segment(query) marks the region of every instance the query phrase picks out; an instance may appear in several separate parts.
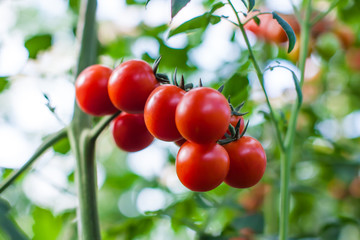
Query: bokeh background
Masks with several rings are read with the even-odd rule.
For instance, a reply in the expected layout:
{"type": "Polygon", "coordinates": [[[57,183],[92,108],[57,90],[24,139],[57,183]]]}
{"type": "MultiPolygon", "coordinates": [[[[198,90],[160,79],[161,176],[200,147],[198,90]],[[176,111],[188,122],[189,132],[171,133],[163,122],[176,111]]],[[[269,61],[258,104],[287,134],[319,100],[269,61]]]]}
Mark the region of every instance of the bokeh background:
{"type": "MultiPolygon", "coordinates": [[[[240,32],[226,20],[186,33],[180,33],[168,39],[169,31],[183,23],[210,10],[213,0],[193,0],[171,21],[169,0],[151,0],[146,8],[144,0],[99,0],[97,12],[98,28],[98,62],[114,68],[123,59],[141,58],[151,63],[161,54],[160,71],[171,75],[177,67],[178,76],[183,74],[187,82],[197,83],[200,77],[205,85],[215,87],[225,84],[224,95],[230,95],[234,106],[246,101],[243,111],[249,111],[245,119],[251,121],[247,134],[260,140],[267,152],[268,166],[263,180],[255,187],[244,190],[234,190],[223,184],[209,193],[192,193],[180,184],[175,172],[174,163],[178,148],[175,144],[156,141],[148,148],[137,153],[128,154],[117,149],[108,129],[100,136],[96,148],[99,214],[103,239],[242,239],[274,239],[278,228],[279,152],[272,125],[268,120],[264,95],[252,66],[240,32]]],[[[360,4],[357,0],[344,0],[325,18],[323,28],[312,35],[303,93],[304,103],[298,123],[291,177],[291,211],[290,234],[294,239],[355,240],[360,238],[360,152],[359,147],[360,125],[360,4]],[[348,35],[341,35],[339,29],[347,29],[348,35]]],[[[13,170],[22,166],[41,143],[43,138],[71,123],[74,106],[74,73],[79,46],[76,35],[80,0],[0,0],[0,181],[4,180],[13,170]],[[54,114],[49,110],[49,106],[56,108],[54,114]]],[[[37,161],[34,166],[0,196],[0,239],[76,239],[76,190],[74,182],[75,161],[66,138],[57,144],[37,161]]],[[[286,128],[291,106],[296,98],[291,71],[280,68],[265,73],[265,86],[280,121],[282,130],[286,128]]],[[[252,46],[262,69],[279,64],[286,66],[298,74],[297,57],[286,53],[286,45],[265,41],[248,30],[252,46]]],[[[257,1],[257,8],[293,15],[292,3],[301,8],[302,1],[277,0],[257,1]]],[[[313,0],[314,11],[325,11],[333,1],[313,0]]],[[[230,8],[226,5],[215,13],[234,19],[230,8]]],[[[236,8],[245,10],[240,1],[236,1],[236,8]]]]}

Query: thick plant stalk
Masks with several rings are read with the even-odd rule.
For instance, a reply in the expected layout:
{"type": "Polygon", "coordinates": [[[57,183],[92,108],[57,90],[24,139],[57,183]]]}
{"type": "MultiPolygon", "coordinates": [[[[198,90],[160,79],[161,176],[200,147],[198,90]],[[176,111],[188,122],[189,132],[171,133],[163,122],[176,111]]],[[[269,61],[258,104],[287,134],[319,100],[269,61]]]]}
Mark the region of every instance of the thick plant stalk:
{"type": "MultiPolygon", "coordinates": [[[[279,240],[288,240],[288,230],[290,202],[290,195],[289,188],[291,169],[291,165],[292,153],[294,141],[296,130],[296,125],[298,117],[299,112],[301,107],[301,102],[297,102],[299,103],[293,105],[291,116],[289,122],[289,126],[286,134],[285,141],[285,147],[286,151],[281,156],[281,173],[280,196],[280,219],[279,240]]],[[[309,39],[310,33],[311,0],[304,0],[305,12],[305,16],[301,24],[301,28],[302,30],[301,35],[300,50],[299,67],[301,76],[300,81],[300,86],[302,86],[304,82],[305,70],[305,64],[308,52],[309,39]]]]}
{"type": "MultiPolygon", "coordinates": [[[[76,159],[76,182],[78,193],[78,206],[77,210],[78,230],[78,239],[83,240],[96,240],[101,239],[97,207],[97,193],[96,168],[94,154],[95,156],[95,139],[90,136],[91,121],[90,117],[82,112],[75,103],[74,115],[68,131],[70,143],[76,159]]],[[[96,0],[82,0],[81,5],[78,28],[78,35],[81,40],[81,44],[76,76],[85,68],[90,65],[96,63],[96,23],[95,16],[97,3],[96,0]]]]}

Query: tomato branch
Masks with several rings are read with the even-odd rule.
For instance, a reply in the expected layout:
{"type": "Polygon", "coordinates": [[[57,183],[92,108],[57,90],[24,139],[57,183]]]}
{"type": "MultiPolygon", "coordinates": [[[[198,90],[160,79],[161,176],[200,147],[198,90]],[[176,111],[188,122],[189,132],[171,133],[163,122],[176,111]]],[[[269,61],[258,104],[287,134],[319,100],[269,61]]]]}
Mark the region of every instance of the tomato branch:
{"type": "Polygon", "coordinates": [[[91,129],[90,134],[91,138],[94,140],[98,139],[97,138],[101,133],[113,119],[115,119],[121,112],[122,111],[118,111],[118,112],[108,117],[106,117],[102,118],[100,122],[97,123],[95,127],[91,129]]]}
{"type": "Polygon", "coordinates": [[[264,79],[263,74],[261,70],[253,53],[249,40],[245,31],[244,26],[241,22],[240,18],[234,6],[230,0],[228,0],[228,2],[236,16],[238,22],[238,26],[243,36],[249,52],[250,59],[252,62],[254,66],[257,76],[259,80],[265,96],[267,104],[269,108],[270,113],[270,117],[273,123],[276,133],[278,142],[280,147],[282,151],[285,151],[284,143],[283,142],[283,137],[278,126],[278,122],[275,116],[275,114],[272,108],[269,98],[265,89],[264,83],[264,79]]]}
{"type": "Polygon", "coordinates": [[[62,130],[47,137],[38,148],[35,152],[25,164],[19,169],[15,171],[6,179],[1,183],[0,188],[0,193],[1,193],[9,186],[25,171],[42,155],[45,151],[57,142],[67,136],[67,130],[68,129],[64,128],[62,130]]]}

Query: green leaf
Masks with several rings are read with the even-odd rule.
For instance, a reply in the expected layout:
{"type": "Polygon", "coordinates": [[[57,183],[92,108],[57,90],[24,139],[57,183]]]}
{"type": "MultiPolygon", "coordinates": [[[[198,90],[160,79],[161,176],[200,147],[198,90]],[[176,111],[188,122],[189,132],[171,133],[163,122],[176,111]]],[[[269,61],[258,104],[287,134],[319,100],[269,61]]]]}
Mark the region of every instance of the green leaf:
{"type": "MultiPolygon", "coordinates": [[[[12,220],[9,214],[8,216],[8,213],[10,209],[11,208],[9,203],[5,200],[1,198],[0,199],[0,229],[2,233],[9,237],[9,239],[24,240],[28,239],[13,219],[12,220]]],[[[0,240],[2,236],[0,233],[0,240]]]]}
{"type": "Polygon", "coordinates": [[[69,7],[74,13],[79,14],[80,4],[80,0],[69,0],[69,7]]]}
{"type": "Polygon", "coordinates": [[[215,11],[223,7],[224,6],[226,5],[222,2],[217,2],[217,3],[213,5],[210,11],[210,13],[214,13],[215,11]]]}
{"type": "Polygon", "coordinates": [[[51,211],[37,207],[36,207],[33,212],[34,223],[33,227],[33,231],[34,235],[33,240],[56,240],[59,235],[60,232],[62,227],[62,219],[59,217],[54,217],[51,211]]]}
{"type": "Polygon", "coordinates": [[[29,53],[29,57],[33,59],[35,59],[40,51],[48,49],[52,44],[52,36],[49,34],[44,34],[40,35],[37,35],[30,38],[26,40],[25,45],[29,53]]]}
{"type": "Polygon", "coordinates": [[[249,4],[248,11],[249,12],[254,8],[255,4],[255,0],[249,0],[249,4]]]}
{"type": "Polygon", "coordinates": [[[281,26],[284,30],[285,31],[289,41],[288,52],[289,53],[292,51],[295,45],[296,39],[295,33],[294,32],[290,25],[276,13],[274,12],[272,12],[273,19],[277,20],[277,21],[281,26]]]}
{"type": "Polygon", "coordinates": [[[0,93],[2,92],[10,86],[10,84],[7,77],[0,77],[0,93]]]}
{"type": "Polygon", "coordinates": [[[65,154],[69,152],[70,150],[70,143],[68,138],[64,138],[62,139],[55,144],[53,146],[54,151],[58,153],[65,154]]]}
{"type": "Polygon", "coordinates": [[[171,0],[171,18],[175,18],[173,17],[184,7],[191,1],[189,0],[171,0]]]}
{"type": "Polygon", "coordinates": [[[255,16],[254,15],[253,19],[258,26],[259,26],[261,21],[259,17],[255,16]]]}
{"type": "Polygon", "coordinates": [[[241,0],[245,7],[248,8],[248,6],[245,0],[241,0]]]}
{"type": "Polygon", "coordinates": [[[223,93],[223,95],[227,97],[231,95],[231,103],[235,106],[239,105],[241,103],[248,98],[249,94],[249,82],[247,77],[243,75],[236,73],[225,83],[225,87],[223,93]]]}
{"type": "Polygon", "coordinates": [[[210,13],[206,13],[202,15],[194,18],[182,24],[178,27],[170,31],[168,38],[180,33],[189,32],[200,28],[205,29],[209,24],[210,23],[214,25],[215,24],[219,22],[220,22],[221,18],[218,16],[211,15],[210,13]]]}
{"type": "Polygon", "coordinates": [[[237,218],[233,221],[232,225],[237,229],[248,228],[252,229],[254,232],[258,233],[262,233],[264,228],[264,217],[262,214],[256,213],[258,214],[248,215],[243,217],[237,218]]]}

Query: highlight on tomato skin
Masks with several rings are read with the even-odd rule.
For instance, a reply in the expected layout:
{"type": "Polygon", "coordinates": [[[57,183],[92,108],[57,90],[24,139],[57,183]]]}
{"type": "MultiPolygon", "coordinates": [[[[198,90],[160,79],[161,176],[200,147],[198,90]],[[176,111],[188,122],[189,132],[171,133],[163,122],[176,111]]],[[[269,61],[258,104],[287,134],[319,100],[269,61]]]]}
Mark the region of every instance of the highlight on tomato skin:
{"type": "Polygon", "coordinates": [[[79,75],[76,80],[75,85],[75,89],[76,99],[77,103],[81,110],[88,114],[95,116],[101,116],[113,114],[118,111],[115,107],[110,100],[107,89],[109,78],[113,70],[111,68],[101,65],[93,65],[84,69],[79,75]]]}
{"type": "Polygon", "coordinates": [[[125,151],[130,152],[134,152],[139,151],[149,146],[153,142],[154,138],[147,129],[145,125],[143,114],[131,114],[123,112],[111,122],[110,126],[114,141],[119,148],[125,151]]]}
{"type": "Polygon", "coordinates": [[[166,141],[175,141],[179,140],[183,138],[179,132],[176,126],[175,121],[175,116],[176,108],[178,104],[186,92],[182,89],[174,85],[166,84],[158,87],[150,94],[145,105],[144,111],[144,115],[145,123],[150,133],[155,137],[161,140],[166,141]]]}
{"type": "Polygon", "coordinates": [[[251,187],[258,183],[264,175],[267,163],[266,154],[260,142],[259,142],[254,138],[248,136],[244,136],[239,139],[233,142],[224,145],[224,147],[228,153],[230,160],[230,164],[229,171],[225,179],[225,183],[232,187],[237,188],[246,188],[251,187]]]}
{"type": "Polygon", "coordinates": [[[176,171],[179,179],[185,187],[193,191],[202,192],[211,190],[217,187],[224,181],[229,169],[229,156],[224,147],[216,143],[206,144],[198,144],[190,142],[185,142],[181,147],[177,155],[176,162],[176,171]]]}
{"type": "Polygon", "coordinates": [[[177,128],[182,136],[189,141],[201,144],[213,143],[222,138],[229,126],[231,114],[231,110],[228,101],[221,93],[214,89],[207,87],[199,87],[191,90],[185,94],[179,103],[176,109],[175,119],[177,128]]]}
{"type": "Polygon", "coordinates": [[[129,60],[121,64],[116,68],[114,70],[110,77],[108,85],[108,90],[110,98],[112,102],[118,109],[126,112],[135,114],[144,112],[144,107],[148,97],[154,89],[160,85],[156,78],[152,68],[149,64],[142,60],[129,60]]]}

